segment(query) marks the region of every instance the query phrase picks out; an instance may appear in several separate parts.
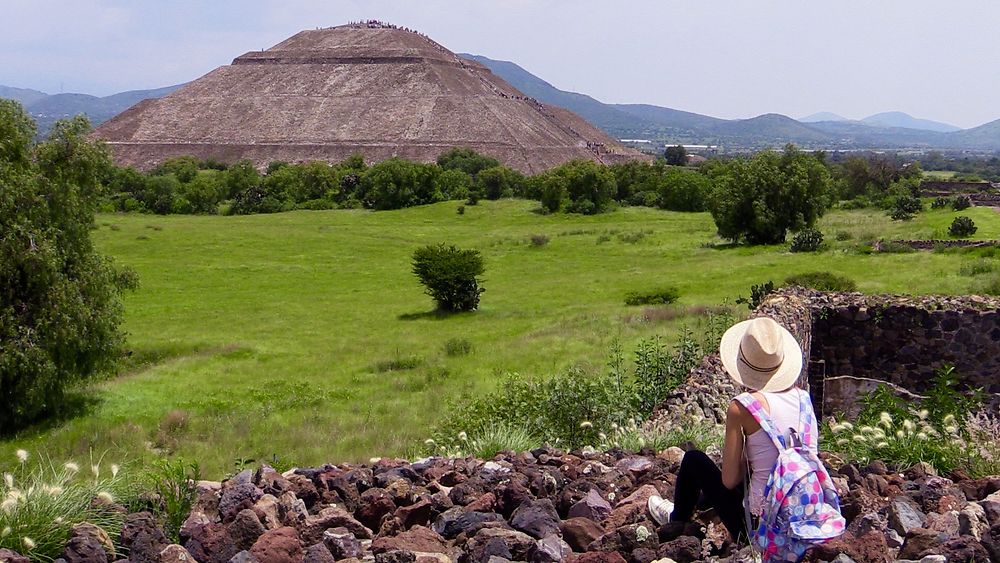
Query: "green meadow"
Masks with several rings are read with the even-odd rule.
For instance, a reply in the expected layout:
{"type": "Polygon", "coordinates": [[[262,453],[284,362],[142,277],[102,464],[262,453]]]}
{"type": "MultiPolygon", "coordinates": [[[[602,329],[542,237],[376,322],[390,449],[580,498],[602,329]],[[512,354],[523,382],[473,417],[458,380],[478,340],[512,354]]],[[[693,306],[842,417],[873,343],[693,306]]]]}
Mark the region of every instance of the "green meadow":
{"type": "MultiPolygon", "coordinates": [[[[255,216],[99,215],[94,237],[100,250],[139,272],[141,287],[126,297],[125,328],[131,355],[121,373],[96,385],[91,403],[72,418],[31,430],[0,444],[2,456],[22,447],[61,458],[104,454],[109,458],[139,460],[167,454],[198,460],[207,475],[220,475],[246,459],[277,460],[283,464],[320,464],[411,453],[455,399],[493,389],[503,372],[542,377],[573,366],[602,371],[615,340],[628,352],[642,338],[659,334],[669,343],[684,326],[698,330],[700,307],[731,303],[756,283],[821,269],[853,278],[863,292],[966,293],[983,280],[959,273],[964,264],[985,259],[965,253],[931,252],[865,254],[864,242],[874,238],[944,238],[955,211],[925,211],[908,223],[893,222],[877,211],[833,211],[819,223],[830,248],[818,253],[792,254],[786,246],[732,247],[717,239],[710,215],[626,207],[601,216],[540,215],[535,202],[511,200],[470,205],[460,216],[457,201],[397,211],[305,211],[255,216]],[[417,247],[439,241],[482,250],[487,265],[480,311],[441,317],[410,271],[410,257],[417,247]],[[653,311],[623,305],[626,291],[678,287],[679,303],[653,311]],[[445,344],[463,338],[472,346],[467,355],[447,355],[445,344]],[[547,235],[547,245],[532,245],[531,235],[547,235]]],[[[964,210],[980,227],[974,238],[1000,238],[1000,215],[988,208],[964,210]]]]}

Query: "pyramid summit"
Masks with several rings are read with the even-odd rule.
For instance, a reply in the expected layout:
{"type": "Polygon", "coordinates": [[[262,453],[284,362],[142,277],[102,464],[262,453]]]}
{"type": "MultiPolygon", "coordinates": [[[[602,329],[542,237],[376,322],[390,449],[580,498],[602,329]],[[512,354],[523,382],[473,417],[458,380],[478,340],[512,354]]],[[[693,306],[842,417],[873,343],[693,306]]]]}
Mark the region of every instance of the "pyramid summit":
{"type": "Polygon", "coordinates": [[[249,52],[161,99],[142,101],[96,129],[92,135],[107,141],[118,164],[148,169],[171,157],[187,155],[230,162],[247,158],[262,167],[275,160],[295,162],[315,160],[337,162],[359,152],[370,162],[396,157],[429,162],[452,147],[470,147],[524,172],[536,173],[573,159],[586,158],[607,163],[641,157],[571,112],[530,99],[478,63],[461,58],[420,33],[379,22],[370,21],[301,32],[267,50],[249,52]]]}

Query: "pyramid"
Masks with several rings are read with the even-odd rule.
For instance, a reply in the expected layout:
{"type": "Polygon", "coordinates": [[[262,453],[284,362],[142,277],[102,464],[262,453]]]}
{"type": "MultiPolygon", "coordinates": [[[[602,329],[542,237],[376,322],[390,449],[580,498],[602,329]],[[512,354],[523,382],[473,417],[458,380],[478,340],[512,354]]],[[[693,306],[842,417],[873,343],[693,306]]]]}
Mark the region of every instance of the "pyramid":
{"type": "Polygon", "coordinates": [[[573,159],[590,159],[605,163],[643,157],[567,110],[544,105],[518,91],[478,63],[461,58],[420,33],[377,22],[367,22],[301,32],[267,50],[247,53],[163,98],[141,102],[98,127],[92,135],[108,142],[117,163],[146,170],[169,158],[186,155],[229,162],[248,158],[262,168],[272,161],[299,162],[316,160],[338,162],[358,152],[370,163],[394,157],[429,163],[452,147],[471,147],[525,173],[537,173],[573,159]]]}

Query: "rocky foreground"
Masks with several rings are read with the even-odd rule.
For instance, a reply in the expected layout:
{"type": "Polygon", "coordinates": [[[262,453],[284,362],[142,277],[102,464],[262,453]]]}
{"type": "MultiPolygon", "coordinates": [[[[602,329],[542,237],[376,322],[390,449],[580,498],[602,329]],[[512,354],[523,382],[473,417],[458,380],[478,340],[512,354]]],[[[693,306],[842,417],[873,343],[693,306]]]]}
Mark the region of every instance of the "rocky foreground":
{"type": "MultiPolygon", "coordinates": [[[[181,545],[171,544],[149,513],[129,514],[120,539],[127,552],[116,554],[106,534],[92,525],[77,526],[63,556],[67,562],[146,562],[278,563],[339,561],[393,563],[500,563],[507,561],[602,563],[632,563],[749,560],[749,550],[735,546],[710,510],[700,513],[696,522],[656,526],[645,508],[649,495],[672,496],[682,451],[673,447],[663,453],[566,453],[551,449],[497,456],[493,461],[433,458],[416,462],[381,460],[368,465],[345,465],[293,470],[282,474],[268,467],[241,473],[223,483],[199,482],[199,497],[180,531],[181,545]]],[[[1000,561],[1000,477],[970,479],[958,472],[943,478],[924,464],[896,474],[879,461],[864,467],[846,465],[830,471],[841,492],[849,527],[845,536],[807,554],[806,561],[1000,561]]],[[[0,553],[0,560],[28,561],[11,553],[0,553]]]]}

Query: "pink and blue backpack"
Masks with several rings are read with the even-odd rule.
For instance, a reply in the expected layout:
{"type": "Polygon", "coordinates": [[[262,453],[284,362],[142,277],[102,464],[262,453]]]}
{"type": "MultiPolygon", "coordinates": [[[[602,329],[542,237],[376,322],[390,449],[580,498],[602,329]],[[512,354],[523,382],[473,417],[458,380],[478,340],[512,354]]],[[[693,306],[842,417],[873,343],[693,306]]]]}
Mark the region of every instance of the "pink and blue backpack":
{"type": "Polygon", "coordinates": [[[841,514],[839,496],[825,467],[812,448],[818,438],[811,435],[815,415],[807,392],[799,392],[799,432],[790,428],[787,436],[778,432],[761,404],[748,392],[735,397],[751,414],[774,443],[779,454],[764,491],[764,507],[759,526],[750,541],[761,551],[763,562],[786,561],[799,561],[810,547],[840,536],[845,530],[845,520],[841,514]]]}

